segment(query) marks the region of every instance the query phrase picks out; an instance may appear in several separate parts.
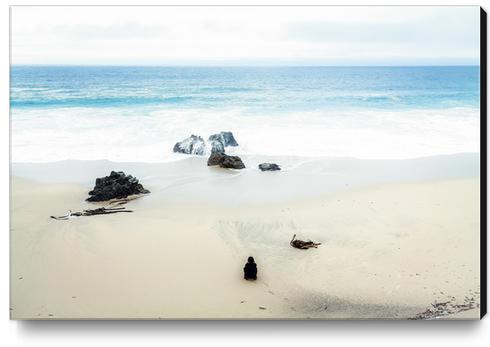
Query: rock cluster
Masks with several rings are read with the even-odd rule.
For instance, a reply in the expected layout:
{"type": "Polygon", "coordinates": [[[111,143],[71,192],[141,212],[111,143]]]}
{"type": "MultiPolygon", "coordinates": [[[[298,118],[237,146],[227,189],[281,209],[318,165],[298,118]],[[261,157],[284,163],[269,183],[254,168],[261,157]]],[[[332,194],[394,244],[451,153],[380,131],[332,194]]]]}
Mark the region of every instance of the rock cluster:
{"type": "Polygon", "coordinates": [[[101,201],[105,201],[113,199],[121,199],[136,194],[146,194],[150,192],[142,186],[136,178],[130,175],[127,175],[123,172],[111,171],[109,176],[98,178],[96,180],[94,189],[88,193],[91,196],[85,200],[93,202],[101,201]]]}
{"type": "Polygon", "coordinates": [[[258,165],[258,168],[262,171],[276,171],[281,170],[280,166],[274,163],[262,163],[258,165]]]}
{"type": "Polygon", "coordinates": [[[225,147],[232,146],[238,146],[238,144],[234,137],[232,132],[225,131],[209,136],[208,141],[208,145],[203,138],[199,136],[193,135],[179,142],[174,145],[173,151],[179,153],[199,155],[204,155],[210,151],[205,150],[209,145],[211,149],[210,153],[225,153],[225,147]]]}
{"type": "Polygon", "coordinates": [[[216,166],[218,165],[223,168],[242,169],[246,168],[240,157],[236,156],[230,156],[223,153],[217,152],[216,153],[212,153],[209,158],[207,164],[209,166],[216,166]]]}
{"type": "MultiPolygon", "coordinates": [[[[179,153],[199,155],[205,155],[210,153],[210,157],[208,159],[208,166],[219,166],[223,168],[243,169],[245,166],[241,159],[237,156],[230,156],[225,154],[225,148],[230,146],[235,147],[239,145],[231,131],[222,131],[218,133],[210,135],[206,141],[200,136],[193,135],[179,142],[174,145],[173,151],[179,153]]],[[[278,164],[272,163],[262,163],[257,167],[262,171],[277,171],[282,169],[278,164]]]]}

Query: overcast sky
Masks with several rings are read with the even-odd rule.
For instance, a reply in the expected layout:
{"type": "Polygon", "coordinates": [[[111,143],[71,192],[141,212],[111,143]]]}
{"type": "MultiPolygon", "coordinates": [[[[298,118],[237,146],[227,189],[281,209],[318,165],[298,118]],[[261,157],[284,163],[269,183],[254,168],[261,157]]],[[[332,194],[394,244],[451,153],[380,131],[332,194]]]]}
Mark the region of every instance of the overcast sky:
{"type": "Polygon", "coordinates": [[[432,65],[479,64],[479,7],[474,7],[12,7],[11,12],[11,55],[13,64],[185,65],[432,65]]]}

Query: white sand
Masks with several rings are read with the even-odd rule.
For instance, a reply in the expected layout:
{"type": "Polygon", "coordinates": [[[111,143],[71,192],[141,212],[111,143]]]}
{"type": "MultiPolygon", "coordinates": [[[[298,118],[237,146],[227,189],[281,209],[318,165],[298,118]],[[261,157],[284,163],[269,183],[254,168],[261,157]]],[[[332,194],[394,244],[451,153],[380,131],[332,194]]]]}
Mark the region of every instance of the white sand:
{"type": "MultiPolygon", "coordinates": [[[[11,315],[13,319],[88,318],[351,318],[408,318],[424,311],[436,300],[463,303],[465,295],[479,299],[479,179],[474,155],[459,155],[407,161],[303,160],[282,158],[287,170],[265,174],[251,168],[260,158],[246,158],[247,170],[239,172],[206,167],[200,158],[165,164],[119,164],[107,162],[65,162],[46,164],[13,164],[11,227],[11,315]],[[152,193],[127,204],[133,213],[74,218],[67,221],[55,221],[48,216],[65,214],[68,209],[77,211],[95,205],[83,202],[95,177],[108,174],[111,168],[135,174],[152,193]],[[242,280],[242,269],[248,255],[253,255],[258,263],[259,279],[255,283],[242,280]],[[310,238],[323,243],[319,248],[306,251],[291,248],[288,243],[293,233],[304,239],[310,238]]],[[[449,317],[461,319],[478,318],[477,309],[449,317]]]]}

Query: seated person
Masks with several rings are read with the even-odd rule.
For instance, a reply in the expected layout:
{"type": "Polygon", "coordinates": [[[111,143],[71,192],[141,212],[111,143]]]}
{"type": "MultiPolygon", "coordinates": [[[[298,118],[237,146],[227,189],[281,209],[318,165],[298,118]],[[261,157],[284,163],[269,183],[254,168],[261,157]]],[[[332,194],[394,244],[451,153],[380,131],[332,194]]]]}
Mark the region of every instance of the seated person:
{"type": "Polygon", "coordinates": [[[249,280],[256,280],[257,278],[257,266],[255,262],[254,263],[254,258],[250,256],[244,268],[244,279],[249,280]]]}

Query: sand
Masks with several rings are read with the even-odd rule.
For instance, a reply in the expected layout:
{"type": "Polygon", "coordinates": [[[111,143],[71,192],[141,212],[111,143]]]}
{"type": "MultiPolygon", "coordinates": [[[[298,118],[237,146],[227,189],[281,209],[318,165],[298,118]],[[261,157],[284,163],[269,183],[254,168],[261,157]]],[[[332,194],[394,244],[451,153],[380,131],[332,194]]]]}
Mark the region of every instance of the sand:
{"type": "MultiPolygon", "coordinates": [[[[448,301],[460,304],[471,298],[479,302],[479,242],[480,224],[478,156],[469,154],[402,161],[360,161],[352,159],[316,159],[283,158],[285,171],[265,174],[253,168],[258,161],[277,158],[245,158],[248,170],[234,171],[206,167],[201,157],[173,163],[159,164],[96,162],[64,162],[44,164],[14,164],[12,168],[11,239],[11,318],[16,319],[170,319],[174,318],[249,319],[306,319],[407,319],[425,311],[432,303],[448,301]],[[48,216],[98,206],[84,201],[95,177],[108,174],[111,168],[135,174],[152,193],[126,205],[133,213],[74,218],[67,221],[55,221],[48,216]],[[248,255],[255,256],[259,271],[257,282],[244,281],[242,269],[248,255]],[[323,243],[319,248],[305,251],[290,247],[289,242],[293,234],[323,243]]],[[[455,319],[476,319],[480,314],[478,308],[442,318],[455,319]]]]}

